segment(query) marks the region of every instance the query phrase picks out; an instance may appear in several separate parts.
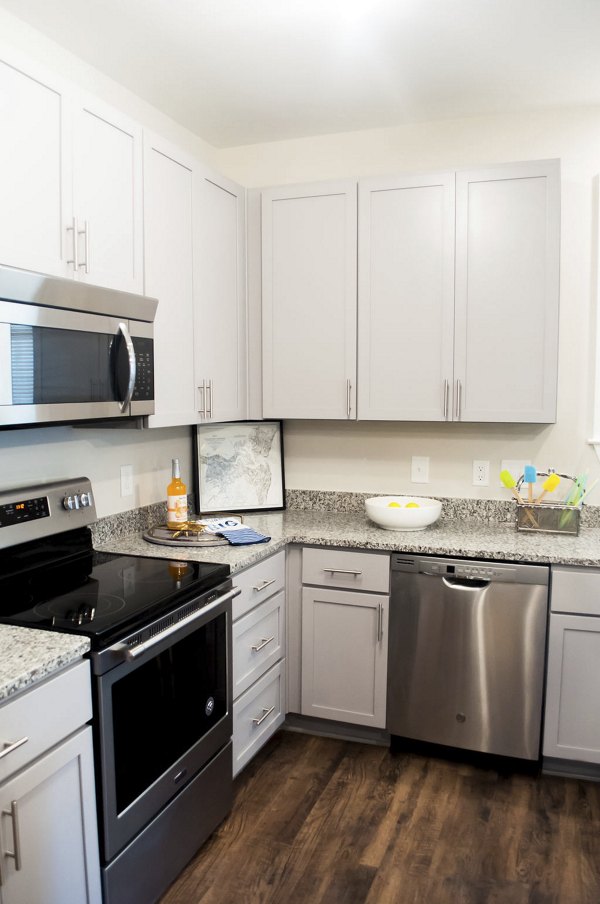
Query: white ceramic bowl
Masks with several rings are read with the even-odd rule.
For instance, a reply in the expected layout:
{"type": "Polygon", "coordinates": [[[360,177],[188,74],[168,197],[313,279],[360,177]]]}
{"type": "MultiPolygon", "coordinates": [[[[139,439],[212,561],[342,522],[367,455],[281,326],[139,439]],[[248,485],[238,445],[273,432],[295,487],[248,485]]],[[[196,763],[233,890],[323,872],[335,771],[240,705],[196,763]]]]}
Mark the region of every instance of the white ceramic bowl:
{"type": "Polygon", "coordinates": [[[411,531],[423,529],[436,522],[441,513],[442,504],[439,500],[414,496],[383,496],[373,497],[365,500],[366,515],[379,526],[388,530],[411,531]],[[412,505],[407,507],[408,502],[412,505]]]}

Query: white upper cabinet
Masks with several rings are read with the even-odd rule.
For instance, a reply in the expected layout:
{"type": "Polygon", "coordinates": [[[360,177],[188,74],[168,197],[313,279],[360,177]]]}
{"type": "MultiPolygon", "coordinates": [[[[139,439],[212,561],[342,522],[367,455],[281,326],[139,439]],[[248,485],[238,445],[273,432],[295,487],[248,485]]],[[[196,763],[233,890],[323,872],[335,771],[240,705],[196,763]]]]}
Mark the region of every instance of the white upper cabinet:
{"type": "Polygon", "coordinates": [[[196,315],[195,325],[198,356],[196,367],[200,413],[201,420],[223,421],[244,420],[247,415],[246,287],[245,276],[245,189],[219,175],[202,170],[198,172],[195,209],[195,240],[194,244],[196,315]]]}
{"type": "Polygon", "coordinates": [[[456,173],[456,255],[454,419],[473,421],[548,423],[556,420],[556,405],[559,284],[560,201],[560,165],[557,159],[492,167],[487,169],[456,173]]]}
{"type": "Polygon", "coordinates": [[[419,420],[432,421],[446,419],[453,373],[454,277],[454,172],[416,177],[368,180],[359,182],[358,393],[358,417],[362,420],[419,420]]]}
{"type": "Polygon", "coordinates": [[[0,63],[0,114],[3,128],[0,146],[0,264],[66,277],[71,277],[126,291],[142,292],[143,286],[142,177],[141,129],[125,116],[97,101],[85,98],[74,88],[44,72],[42,67],[4,49],[0,63]]]}
{"type": "Polygon", "coordinates": [[[122,114],[94,100],[87,100],[75,111],[73,129],[73,212],[77,233],[77,273],[80,278],[92,283],[122,290],[141,293],[143,289],[142,175],[142,129],[122,114]]]}
{"type": "Polygon", "coordinates": [[[6,61],[0,61],[0,121],[3,125],[0,150],[0,264],[67,277],[70,269],[66,262],[67,235],[64,214],[69,208],[66,149],[68,145],[66,134],[67,116],[63,86],[32,65],[27,72],[19,61],[4,54],[6,61]]]}
{"type": "Polygon", "coordinates": [[[269,189],[262,193],[263,362],[263,416],[279,418],[347,419],[356,417],[356,274],[357,202],[355,182],[334,182],[269,189]]]}
{"type": "Polygon", "coordinates": [[[155,321],[155,414],[147,419],[150,426],[165,426],[196,423],[199,416],[195,372],[194,337],[193,236],[193,161],[159,137],[146,134],[144,145],[144,189],[145,291],[159,300],[155,321]]]}

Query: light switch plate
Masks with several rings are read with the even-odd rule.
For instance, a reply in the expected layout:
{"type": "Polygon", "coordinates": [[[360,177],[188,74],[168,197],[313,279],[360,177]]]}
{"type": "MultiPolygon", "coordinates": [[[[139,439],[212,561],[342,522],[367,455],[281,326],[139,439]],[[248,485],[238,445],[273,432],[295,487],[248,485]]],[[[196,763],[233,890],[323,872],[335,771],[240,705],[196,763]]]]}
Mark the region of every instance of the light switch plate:
{"type": "Polygon", "coordinates": [[[429,483],[429,465],[430,461],[429,457],[421,457],[413,456],[411,463],[411,481],[414,483],[429,483]]]}
{"type": "Polygon", "coordinates": [[[122,465],[120,469],[121,497],[125,497],[133,495],[133,469],[132,465],[122,465]]]}

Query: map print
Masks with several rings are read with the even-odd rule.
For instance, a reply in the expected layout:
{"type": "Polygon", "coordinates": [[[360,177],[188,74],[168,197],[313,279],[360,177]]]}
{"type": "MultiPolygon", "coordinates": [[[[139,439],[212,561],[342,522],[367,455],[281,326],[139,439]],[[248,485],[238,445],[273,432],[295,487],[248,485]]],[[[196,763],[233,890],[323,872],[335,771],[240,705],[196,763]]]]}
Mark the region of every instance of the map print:
{"type": "Polygon", "coordinates": [[[281,507],[281,455],[278,423],[247,424],[211,426],[209,431],[201,427],[200,466],[200,503],[202,512],[230,509],[262,509],[281,507]]]}

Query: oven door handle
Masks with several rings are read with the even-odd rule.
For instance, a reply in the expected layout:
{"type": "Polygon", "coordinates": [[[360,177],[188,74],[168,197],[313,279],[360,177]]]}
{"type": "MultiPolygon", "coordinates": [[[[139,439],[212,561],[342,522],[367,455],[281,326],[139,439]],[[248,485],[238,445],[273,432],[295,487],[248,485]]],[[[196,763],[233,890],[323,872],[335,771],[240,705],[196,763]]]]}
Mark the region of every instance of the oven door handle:
{"type": "Polygon", "coordinates": [[[130,648],[123,645],[117,645],[111,649],[115,651],[120,650],[124,650],[124,658],[128,661],[133,661],[147,651],[178,631],[183,627],[203,617],[208,613],[241,593],[241,588],[234,587],[233,589],[217,598],[210,604],[194,612],[170,626],[148,640],[130,648]]]}

